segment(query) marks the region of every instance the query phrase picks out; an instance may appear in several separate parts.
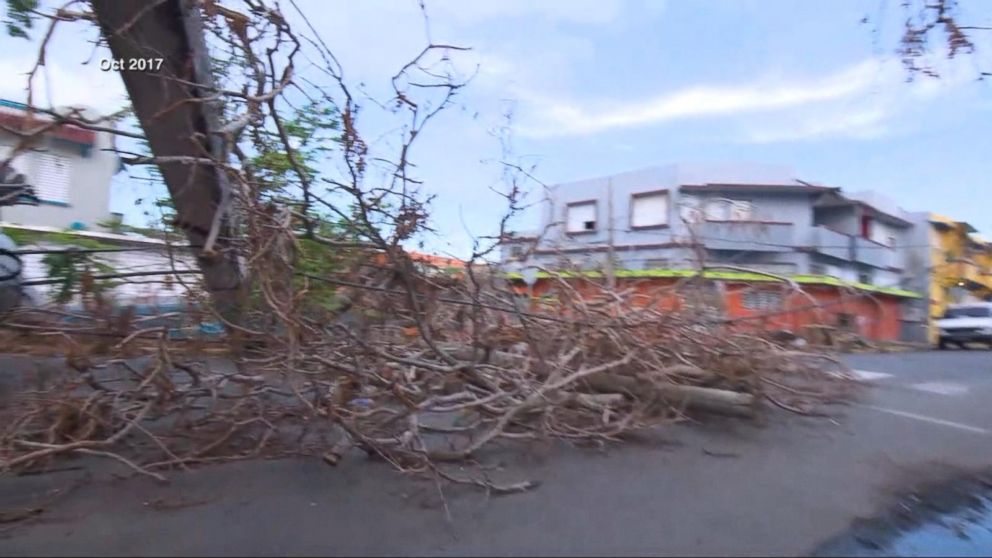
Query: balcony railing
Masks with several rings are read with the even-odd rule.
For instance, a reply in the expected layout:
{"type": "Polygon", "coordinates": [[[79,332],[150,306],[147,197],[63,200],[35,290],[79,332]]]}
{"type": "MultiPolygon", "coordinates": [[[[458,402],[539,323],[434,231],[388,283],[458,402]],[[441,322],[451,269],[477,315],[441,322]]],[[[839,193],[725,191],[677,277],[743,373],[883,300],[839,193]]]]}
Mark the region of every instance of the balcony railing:
{"type": "Polygon", "coordinates": [[[856,237],[856,261],[879,268],[902,268],[901,259],[897,250],[891,247],[860,237],[856,237]]]}
{"type": "Polygon", "coordinates": [[[901,253],[896,249],[862,237],[853,237],[833,230],[823,226],[812,227],[809,245],[815,252],[846,261],[855,261],[875,267],[882,268],[902,268],[901,253]]]}
{"type": "Polygon", "coordinates": [[[850,261],[851,251],[850,247],[851,237],[823,226],[816,226],[811,229],[811,237],[808,244],[816,252],[835,258],[843,260],[850,261]]]}
{"type": "Polygon", "coordinates": [[[790,251],[795,245],[795,227],[792,223],[774,222],[732,221],[705,221],[695,226],[700,241],[709,249],[716,250],[734,250],[776,252],[790,251]]]}
{"type": "Polygon", "coordinates": [[[952,260],[947,263],[949,274],[955,279],[969,281],[977,283],[981,283],[983,279],[982,269],[975,262],[967,260],[952,260]]]}

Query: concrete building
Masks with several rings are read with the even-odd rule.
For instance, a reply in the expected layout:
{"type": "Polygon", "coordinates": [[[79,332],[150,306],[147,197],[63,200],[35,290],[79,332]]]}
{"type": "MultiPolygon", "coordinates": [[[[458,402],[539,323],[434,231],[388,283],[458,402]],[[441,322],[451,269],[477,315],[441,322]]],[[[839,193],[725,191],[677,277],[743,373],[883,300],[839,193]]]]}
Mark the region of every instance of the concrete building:
{"type": "Polygon", "coordinates": [[[516,234],[506,240],[501,257],[509,270],[535,266],[553,268],[569,263],[586,268],[604,268],[611,253],[617,269],[687,269],[703,257],[707,265],[741,266],[781,274],[830,275],[847,281],[884,286],[899,286],[904,257],[898,248],[909,236],[912,225],[905,213],[890,201],[865,193],[846,195],[838,188],[798,180],[789,167],[748,165],[690,165],[678,164],[553,186],[543,210],[539,232],[516,234]]]}
{"type": "MultiPolygon", "coordinates": [[[[109,206],[111,179],[120,168],[120,159],[111,150],[115,144],[113,135],[106,132],[98,132],[63,124],[51,130],[28,150],[17,155],[10,163],[15,171],[27,177],[39,202],[37,206],[13,206],[0,208],[0,220],[21,225],[51,227],[58,229],[100,229],[98,224],[112,217],[109,206]]],[[[11,130],[26,131],[51,121],[50,117],[35,112],[30,121],[24,105],[0,99],[0,123],[11,130]]],[[[6,160],[20,140],[20,136],[0,128],[0,160],[6,160]]],[[[94,113],[85,114],[91,118],[97,117],[94,113]]]]}
{"type": "MultiPolygon", "coordinates": [[[[866,192],[848,194],[837,188],[798,179],[790,167],[758,165],[697,165],[675,164],[553,186],[543,207],[539,231],[509,235],[502,248],[502,262],[506,270],[533,275],[535,270],[579,269],[627,279],[651,279],[658,283],[682,276],[701,262],[721,281],[728,308],[739,299],[742,316],[789,302],[767,296],[774,304],[752,303],[755,295],[744,295],[743,287],[761,279],[735,267],[792,277],[835,308],[829,319],[843,327],[858,327],[869,338],[898,339],[904,327],[900,305],[915,294],[905,289],[903,271],[907,264],[906,246],[914,235],[910,215],[886,198],[866,192]],[[852,288],[872,293],[879,301],[875,306],[845,303],[837,290],[852,288]]],[[[777,324],[799,327],[815,323],[820,317],[810,315],[777,324]]]]}
{"type": "Polygon", "coordinates": [[[924,298],[912,302],[908,305],[911,313],[920,319],[904,335],[909,340],[936,343],[938,336],[934,321],[942,316],[949,304],[981,300],[992,300],[992,244],[977,236],[975,228],[968,223],[933,213],[919,212],[911,215],[914,226],[911,241],[907,248],[907,268],[904,274],[906,288],[926,294],[924,298]]]}

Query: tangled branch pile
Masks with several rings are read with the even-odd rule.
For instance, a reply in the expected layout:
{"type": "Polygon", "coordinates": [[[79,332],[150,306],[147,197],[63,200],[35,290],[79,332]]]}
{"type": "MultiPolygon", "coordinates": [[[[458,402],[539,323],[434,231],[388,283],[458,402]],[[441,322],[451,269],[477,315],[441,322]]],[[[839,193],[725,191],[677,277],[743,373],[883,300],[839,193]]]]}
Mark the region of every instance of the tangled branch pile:
{"type": "MultiPolygon", "coordinates": [[[[55,457],[83,454],[111,457],[158,479],[162,470],[202,463],[275,455],[316,455],[334,464],[354,445],[402,470],[484,484],[480,479],[453,478],[442,464],[473,462],[488,446],[521,440],[620,441],[630,432],[676,420],[697,411],[749,416],[768,403],[799,413],[814,413],[816,406],[846,397],[852,384],[841,367],[824,355],[798,353],[762,338],[707,326],[685,314],[651,309],[620,292],[599,302],[568,295],[569,283],[560,283],[565,296],[541,309],[520,310],[493,290],[470,293],[460,285],[443,288],[425,278],[416,297],[395,289],[354,291],[352,306],[332,320],[295,316],[290,331],[251,336],[242,355],[190,361],[189,347],[165,340],[164,331],[117,332],[126,341],[105,348],[109,356],[79,357],[87,348],[74,340],[68,346],[70,372],[5,408],[0,457],[5,471],[42,467],[55,457]]],[[[71,337],[107,330],[97,322],[72,328],[71,337]]]]}
{"type": "MultiPolygon", "coordinates": [[[[359,106],[335,58],[319,36],[298,36],[286,14],[253,0],[240,12],[209,1],[196,13],[221,64],[213,64],[215,84],[193,82],[168,60],[156,78],[190,97],[153,108],[145,130],[154,149],[176,135],[151,133],[172,115],[199,106],[223,109],[217,128],[189,137],[203,152],[195,156],[132,153],[124,162],[160,168],[176,204],[175,224],[199,251],[205,290],[216,304],[198,307],[226,325],[227,335],[216,341],[170,339],[171,324],[96,310],[73,314],[71,327],[64,322],[66,309],[21,310],[5,318],[19,345],[58,345],[68,368],[16,397],[0,411],[0,470],[44,469],[56,458],[83,455],[108,457],[160,480],[163,471],[203,463],[286,455],[314,455],[334,464],[355,446],[401,470],[508,491],[527,489],[527,483],[499,487],[480,477],[457,475],[447,464],[475,463],[492,446],[531,440],[608,441],[703,410],[749,416],[768,404],[804,414],[847,395],[852,382],[839,364],[822,355],[798,353],[757,335],[738,332],[684,311],[662,310],[645,297],[600,286],[600,297],[580,296],[574,281],[559,279],[557,301],[523,304],[498,274],[479,264],[496,246],[478,240],[461,276],[424,269],[402,248],[430,231],[428,202],[408,156],[426,124],[449,104],[466,82],[456,78],[452,57],[463,49],[431,43],[390,80],[389,113],[400,119],[396,141],[366,142],[359,130],[359,106]],[[204,184],[216,179],[219,201],[203,227],[192,221],[204,211],[189,183],[204,184]],[[302,55],[330,84],[296,77],[294,60],[302,55]],[[223,351],[204,357],[206,344],[223,351]]],[[[128,48],[143,26],[173,15],[171,3],[163,1],[102,32],[114,48],[128,48]]],[[[507,221],[521,206],[521,183],[531,174],[504,154],[503,176],[508,210],[491,239],[503,238],[507,221]]],[[[97,12],[75,18],[109,25],[102,2],[93,2],[97,12]]],[[[84,128],[100,124],[52,112],[51,116],[84,128]]],[[[687,294],[699,284],[691,281],[677,287],[687,294]]],[[[71,20],[62,12],[51,24],[71,20]]],[[[191,286],[191,298],[205,294],[191,286]]]]}

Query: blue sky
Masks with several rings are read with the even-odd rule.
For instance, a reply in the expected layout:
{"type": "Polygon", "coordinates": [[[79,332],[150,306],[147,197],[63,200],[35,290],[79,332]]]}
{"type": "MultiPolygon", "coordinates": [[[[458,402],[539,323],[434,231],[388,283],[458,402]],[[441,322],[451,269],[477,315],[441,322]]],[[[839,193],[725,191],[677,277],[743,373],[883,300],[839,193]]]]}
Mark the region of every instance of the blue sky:
{"type": "MultiPolygon", "coordinates": [[[[680,161],[748,161],[791,165],[798,177],[852,190],[873,189],[897,200],[907,210],[934,210],[969,222],[992,234],[990,206],[992,163],[985,138],[992,129],[992,84],[975,82],[979,63],[989,67],[992,45],[983,39],[978,57],[939,62],[944,78],[908,83],[894,51],[902,15],[898,0],[807,2],[763,0],[708,1],[616,0],[473,1],[427,0],[432,40],[473,47],[455,61],[465,72],[479,71],[454,108],[433,124],[413,155],[426,190],[437,195],[433,217],[440,235],[427,240],[429,249],[464,256],[471,234],[489,234],[502,211],[499,197],[488,190],[499,178],[499,144],[490,133],[508,107],[513,107],[513,144],[516,155],[537,166],[536,176],[548,184],[680,161]],[[858,24],[866,14],[873,24],[858,24]]],[[[366,0],[361,2],[297,0],[344,66],[349,80],[364,83],[372,96],[382,97],[395,69],[424,45],[425,28],[413,0],[366,0]]],[[[54,103],[82,102],[110,110],[123,93],[115,77],[78,64],[89,56],[84,32],[66,31],[50,64],[54,103]]],[[[0,39],[0,71],[25,71],[33,55],[27,42],[0,39]]],[[[134,220],[142,220],[133,199],[144,196],[143,186],[118,177],[112,204],[134,220]]],[[[962,19],[973,25],[992,25],[992,1],[961,0],[962,19]]],[[[373,128],[388,126],[389,118],[370,110],[366,117],[373,128]]],[[[0,87],[1,96],[17,98],[21,87],[8,83],[0,87]]],[[[521,228],[534,224],[530,215],[517,222],[521,228]]]]}

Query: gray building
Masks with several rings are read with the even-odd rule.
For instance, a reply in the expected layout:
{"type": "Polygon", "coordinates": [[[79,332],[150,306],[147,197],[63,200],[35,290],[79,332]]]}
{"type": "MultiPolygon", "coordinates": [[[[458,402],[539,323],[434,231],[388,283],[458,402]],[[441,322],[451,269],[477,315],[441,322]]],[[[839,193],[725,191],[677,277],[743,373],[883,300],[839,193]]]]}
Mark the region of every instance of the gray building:
{"type": "MultiPolygon", "coordinates": [[[[95,132],[72,126],[60,126],[51,130],[27,150],[17,154],[10,163],[14,171],[27,177],[39,202],[37,206],[16,206],[0,208],[0,222],[29,226],[53,227],[59,229],[100,229],[98,224],[112,217],[109,206],[111,179],[120,167],[120,159],[110,150],[114,147],[113,135],[106,132],[95,132]]],[[[23,105],[0,99],[0,123],[11,130],[28,131],[51,121],[44,115],[34,114],[29,121],[23,105]]],[[[0,162],[8,159],[21,137],[0,127],[0,162]]],[[[83,113],[89,118],[97,117],[93,112],[83,113]]]]}
{"type": "Polygon", "coordinates": [[[914,212],[909,215],[913,226],[909,232],[904,252],[903,284],[906,289],[923,294],[922,298],[906,300],[903,307],[902,339],[914,342],[929,342],[928,329],[928,320],[931,304],[931,292],[935,268],[938,264],[934,259],[930,212],[914,212]]]}
{"type": "Polygon", "coordinates": [[[891,201],[870,193],[845,194],[840,189],[797,179],[789,167],[739,164],[705,165],[674,164],[552,186],[543,207],[538,231],[511,234],[502,245],[502,261],[506,269],[579,267],[604,268],[611,253],[615,269],[677,269],[693,267],[701,257],[708,266],[738,266],[786,275],[829,275],[849,281],[888,287],[901,287],[905,253],[900,249],[912,236],[911,218],[891,201]]]}

